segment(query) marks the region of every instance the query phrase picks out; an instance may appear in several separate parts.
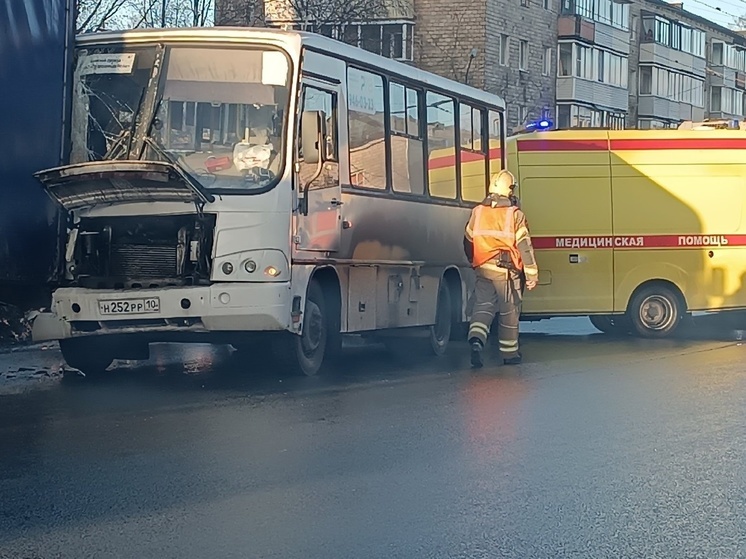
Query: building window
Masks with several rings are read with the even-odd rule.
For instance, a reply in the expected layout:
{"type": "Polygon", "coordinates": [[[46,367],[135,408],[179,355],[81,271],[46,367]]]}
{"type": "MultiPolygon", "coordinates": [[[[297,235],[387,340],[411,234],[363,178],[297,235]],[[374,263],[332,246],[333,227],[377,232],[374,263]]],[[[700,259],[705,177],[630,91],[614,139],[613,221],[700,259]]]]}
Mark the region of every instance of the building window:
{"type": "Polygon", "coordinates": [[[529,46],[527,41],[521,40],[519,44],[519,69],[524,71],[528,69],[529,51],[529,46]]]}
{"type": "Polygon", "coordinates": [[[550,10],[551,8],[551,0],[543,0],[543,6],[545,10],[550,10]]]}
{"type": "Polygon", "coordinates": [[[652,80],[653,68],[649,66],[640,66],[639,69],[640,80],[639,87],[639,95],[648,95],[652,94],[652,80]]]}
{"type": "Polygon", "coordinates": [[[612,0],[562,0],[561,5],[561,13],[564,15],[578,15],[589,20],[612,26],[625,31],[629,30],[629,4],[625,3],[616,2],[612,0]]]}
{"type": "Polygon", "coordinates": [[[573,104],[560,104],[557,108],[557,125],[559,129],[578,128],[599,128],[622,129],[625,127],[626,115],[619,112],[609,111],[573,104]]]}
{"type": "Polygon", "coordinates": [[[704,59],[705,45],[705,32],[690,28],[678,22],[672,21],[662,17],[643,13],[642,20],[642,42],[653,42],[664,45],[676,50],[680,50],[704,59]]]}
{"type": "Polygon", "coordinates": [[[550,46],[549,48],[545,48],[543,58],[543,69],[542,73],[544,76],[548,76],[551,74],[552,58],[552,52],[553,50],[550,46]]]}
{"type": "Polygon", "coordinates": [[[560,43],[558,49],[558,76],[563,77],[572,75],[573,59],[573,43],[560,43]]]}
{"type": "Polygon", "coordinates": [[[510,40],[509,35],[501,34],[500,39],[500,65],[505,66],[509,65],[510,44],[510,40]]]}
{"type": "Polygon", "coordinates": [[[519,108],[519,124],[522,125],[526,123],[528,119],[528,109],[525,105],[520,105],[519,108]]]}
{"type": "Polygon", "coordinates": [[[327,30],[322,28],[323,34],[369,51],[392,59],[409,61],[413,60],[413,31],[415,26],[411,23],[389,22],[378,22],[366,24],[350,24],[339,27],[331,27],[327,30]]]}

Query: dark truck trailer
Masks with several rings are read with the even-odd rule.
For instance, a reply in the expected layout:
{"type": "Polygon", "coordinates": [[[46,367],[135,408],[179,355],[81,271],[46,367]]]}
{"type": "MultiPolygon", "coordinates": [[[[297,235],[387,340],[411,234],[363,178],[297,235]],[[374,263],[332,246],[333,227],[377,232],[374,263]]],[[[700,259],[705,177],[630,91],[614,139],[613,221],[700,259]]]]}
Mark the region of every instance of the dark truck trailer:
{"type": "Polygon", "coordinates": [[[48,305],[50,286],[55,280],[60,255],[59,228],[64,226],[60,212],[43,190],[33,173],[66,163],[68,149],[71,63],[75,32],[75,0],[0,0],[0,301],[25,309],[35,306],[48,305]]]}

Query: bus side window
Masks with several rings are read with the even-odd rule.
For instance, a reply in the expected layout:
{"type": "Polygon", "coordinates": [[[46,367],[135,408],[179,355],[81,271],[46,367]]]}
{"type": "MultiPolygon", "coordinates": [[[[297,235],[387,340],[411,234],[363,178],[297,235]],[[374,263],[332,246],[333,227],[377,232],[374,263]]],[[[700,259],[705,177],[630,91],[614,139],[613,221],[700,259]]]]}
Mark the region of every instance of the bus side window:
{"type": "Polygon", "coordinates": [[[460,140],[461,188],[461,196],[464,201],[471,202],[481,202],[487,194],[487,158],[483,124],[485,111],[460,102],[459,119],[460,140]]]}
{"type": "Polygon", "coordinates": [[[501,134],[502,122],[502,116],[499,112],[490,110],[488,114],[489,149],[489,173],[491,176],[502,170],[502,138],[501,134]]]}
{"type": "Polygon", "coordinates": [[[424,194],[424,179],[423,142],[419,115],[420,99],[419,92],[394,82],[390,82],[389,88],[390,112],[389,118],[391,134],[390,141],[390,154],[392,181],[392,187],[395,192],[409,193],[420,195],[424,194]]]}
{"type": "Polygon", "coordinates": [[[429,192],[431,196],[455,200],[457,196],[457,181],[455,159],[456,153],[455,104],[454,99],[428,91],[426,95],[427,117],[427,148],[428,152],[427,169],[429,192]]]}
{"type": "Polygon", "coordinates": [[[354,187],[371,188],[382,190],[387,189],[386,154],[386,137],[383,78],[376,74],[350,67],[347,73],[348,101],[349,150],[350,182],[354,187]]]}

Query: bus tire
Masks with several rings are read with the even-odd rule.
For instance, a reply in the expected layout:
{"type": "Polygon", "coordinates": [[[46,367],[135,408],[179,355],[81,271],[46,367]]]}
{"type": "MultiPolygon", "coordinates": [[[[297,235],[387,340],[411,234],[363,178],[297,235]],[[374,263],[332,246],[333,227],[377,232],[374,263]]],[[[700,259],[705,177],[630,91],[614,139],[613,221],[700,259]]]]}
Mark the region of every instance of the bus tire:
{"type": "Polygon", "coordinates": [[[64,339],[59,341],[60,349],[63,357],[67,365],[82,372],[87,378],[94,378],[102,376],[113,362],[114,358],[112,354],[108,349],[106,344],[97,343],[96,340],[84,338],[77,338],[73,339],[64,339]]]}
{"type": "Polygon", "coordinates": [[[629,321],[622,315],[590,315],[589,317],[590,321],[594,327],[603,333],[611,335],[623,335],[628,333],[630,329],[629,321]]]}
{"type": "Polygon", "coordinates": [[[329,319],[322,286],[315,280],[311,280],[308,289],[303,316],[303,326],[301,335],[291,335],[288,342],[275,347],[275,353],[282,363],[295,374],[309,376],[315,376],[322,369],[329,339],[329,319]]]}
{"type": "Polygon", "coordinates": [[[453,314],[451,293],[449,287],[445,281],[441,281],[439,288],[436,310],[435,324],[429,327],[429,341],[431,349],[436,356],[441,356],[446,352],[451,335],[453,324],[453,314]]]}
{"type": "Polygon", "coordinates": [[[633,331],[640,336],[650,338],[661,338],[668,337],[676,331],[682,321],[683,311],[683,302],[677,293],[669,287],[660,283],[643,286],[635,294],[629,304],[628,315],[633,331]]]}

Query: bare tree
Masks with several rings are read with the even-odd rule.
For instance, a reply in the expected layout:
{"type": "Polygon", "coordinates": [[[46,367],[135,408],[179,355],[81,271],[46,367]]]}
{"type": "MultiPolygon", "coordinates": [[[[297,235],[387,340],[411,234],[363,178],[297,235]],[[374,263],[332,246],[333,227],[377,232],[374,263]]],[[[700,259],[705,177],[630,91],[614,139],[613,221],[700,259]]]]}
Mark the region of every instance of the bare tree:
{"type": "Polygon", "coordinates": [[[413,18],[411,3],[406,0],[266,0],[265,8],[268,21],[299,23],[304,30],[316,31],[324,27],[337,26],[354,23],[362,23],[386,19],[413,18]]]}
{"type": "Polygon", "coordinates": [[[218,25],[257,25],[276,26],[288,24],[306,31],[319,32],[324,30],[337,29],[349,24],[360,24],[389,19],[413,19],[412,0],[217,0],[216,13],[216,21],[218,25]]]}
{"type": "Polygon", "coordinates": [[[126,17],[125,10],[130,0],[78,0],[77,5],[77,11],[76,33],[100,31],[111,28],[121,28],[125,23],[126,17]]]}
{"type": "Polygon", "coordinates": [[[159,27],[203,27],[211,24],[213,16],[214,4],[213,0],[129,0],[129,9],[131,20],[131,27],[135,28],[144,27],[152,28],[159,27]]]}

